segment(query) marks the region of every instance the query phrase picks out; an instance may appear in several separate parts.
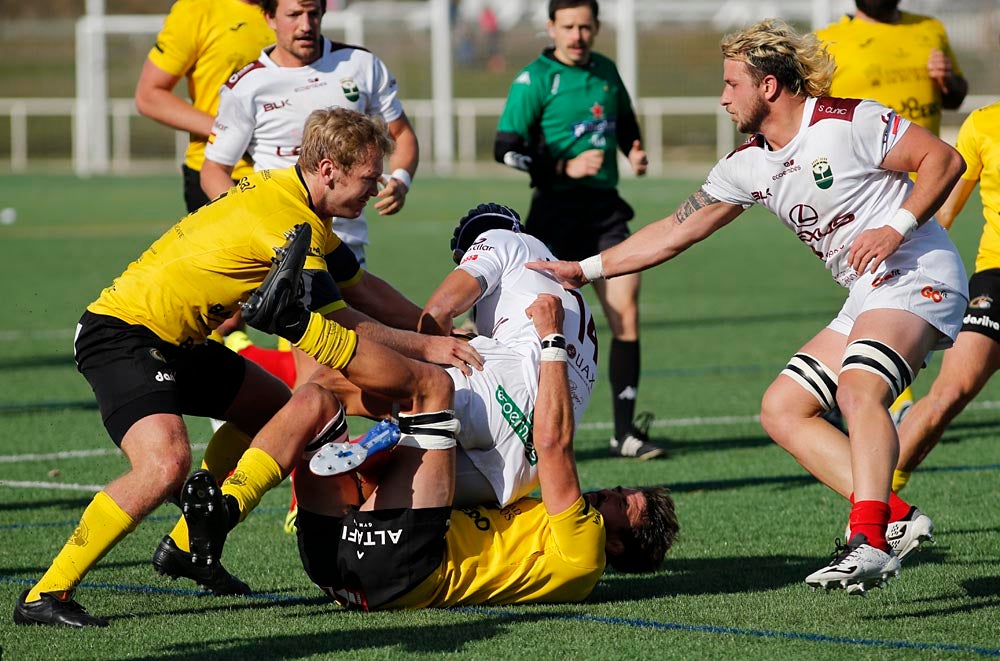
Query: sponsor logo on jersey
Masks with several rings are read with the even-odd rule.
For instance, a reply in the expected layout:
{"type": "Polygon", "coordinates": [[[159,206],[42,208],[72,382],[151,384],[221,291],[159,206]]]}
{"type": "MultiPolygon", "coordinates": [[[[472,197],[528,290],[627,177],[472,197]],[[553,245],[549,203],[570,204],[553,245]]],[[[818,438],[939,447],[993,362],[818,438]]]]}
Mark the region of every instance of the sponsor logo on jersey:
{"type": "Polygon", "coordinates": [[[604,108],[596,101],[590,109],[590,111],[595,120],[599,120],[603,118],[604,114],[604,108]]]}
{"type": "Polygon", "coordinates": [[[528,71],[523,71],[515,79],[513,84],[531,85],[530,75],[528,71]]]}
{"type": "Polygon", "coordinates": [[[401,539],[403,531],[402,529],[392,530],[374,530],[372,523],[359,522],[355,521],[353,526],[349,527],[345,525],[342,529],[342,540],[346,541],[355,545],[370,547],[376,546],[397,545],[401,539]]]}
{"type": "MultiPolygon", "coordinates": [[[[797,232],[797,237],[802,241],[808,243],[816,242],[835,231],[837,229],[853,222],[857,219],[853,213],[846,213],[838,216],[831,221],[829,225],[812,230],[804,230],[797,232]]],[[[828,253],[827,259],[832,255],[828,253]]]]}
{"type": "Polygon", "coordinates": [[[171,370],[163,370],[157,372],[154,378],[158,382],[176,382],[175,372],[171,370]]]}
{"type": "Polygon", "coordinates": [[[161,351],[154,348],[149,350],[149,355],[154,359],[161,362],[165,363],[167,362],[161,351]]]}
{"type": "Polygon", "coordinates": [[[355,102],[359,101],[360,95],[358,85],[351,77],[340,79],[341,89],[348,101],[355,102]]]}
{"type": "Polygon", "coordinates": [[[901,274],[901,269],[895,269],[878,277],[874,279],[872,283],[872,287],[875,288],[897,277],[901,274]]]}
{"type": "Polygon", "coordinates": [[[606,133],[614,133],[616,126],[615,120],[602,119],[600,120],[587,120],[573,124],[573,132],[574,138],[579,138],[584,135],[589,134],[603,135],[606,133]]]}
{"type": "Polygon", "coordinates": [[[825,97],[817,100],[817,101],[810,118],[809,127],[824,119],[836,119],[848,121],[852,121],[855,110],[862,100],[856,99],[846,99],[825,97]]]}
{"type": "Polygon", "coordinates": [[[941,111],[941,107],[938,103],[934,102],[927,104],[922,104],[916,97],[909,97],[901,102],[896,109],[897,114],[911,120],[917,120],[940,115],[941,111]]]}
{"type": "Polygon", "coordinates": [[[825,190],[830,188],[834,181],[833,172],[826,157],[816,159],[812,163],[812,171],[815,183],[821,189],[825,190]]]}
{"type": "Polygon", "coordinates": [[[478,237],[474,243],[470,245],[467,251],[472,252],[472,251],[485,252],[492,251],[495,249],[494,246],[486,244],[487,238],[485,237],[478,237]]]}
{"type": "Polygon", "coordinates": [[[987,295],[980,295],[971,300],[968,307],[971,309],[990,309],[992,305],[992,298],[987,295]]]}
{"type": "Polygon", "coordinates": [[[277,110],[290,105],[290,101],[287,99],[271,102],[264,102],[262,107],[264,112],[268,112],[272,111],[277,110]]]}
{"type": "Polygon", "coordinates": [[[980,316],[966,315],[963,319],[963,325],[979,326],[991,329],[995,331],[1000,331],[1000,324],[985,314],[980,316]]]}
{"type": "Polygon", "coordinates": [[[535,465],[537,461],[537,454],[534,447],[532,437],[532,426],[533,412],[527,416],[517,405],[502,386],[498,386],[495,392],[495,397],[500,406],[501,414],[521,441],[524,447],[525,457],[530,465],[535,465]]]}
{"type": "Polygon", "coordinates": [[[788,216],[789,220],[798,227],[808,227],[816,224],[819,219],[819,215],[815,208],[807,204],[797,204],[789,211],[788,216]]]}
{"type": "Polygon", "coordinates": [[[772,181],[776,181],[787,175],[800,171],[803,168],[795,163],[793,158],[783,164],[783,169],[772,176],[772,181]]]}
{"type": "Polygon", "coordinates": [[[247,64],[240,69],[234,72],[225,84],[228,88],[233,88],[238,81],[249,72],[257,68],[261,68],[265,65],[258,60],[247,64]]]}
{"type": "Polygon", "coordinates": [[[772,196],[772,194],[769,188],[764,191],[752,191],[751,195],[755,201],[761,201],[772,196]]]}
{"type": "Polygon", "coordinates": [[[241,22],[229,28],[229,29],[234,32],[238,31],[242,28],[248,24],[245,22],[241,22]]]}
{"type": "Polygon", "coordinates": [[[460,265],[470,261],[474,261],[474,260],[478,259],[479,255],[477,254],[473,254],[471,255],[467,255],[461,260],[460,265]]]}
{"type": "Polygon", "coordinates": [[[290,147],[284,146],[278,146],[275,150],[275,154],[279,156],[285,157],[298,156],[301,150],[301,146],[290,147]]]}
{"type": "Polygon", "coordinates": [[[948,297],[948,292],[936,290],[930,286],[926,286],[921,289],[921,296],[929,299],[936,303],[940,302],[948,297]]]}

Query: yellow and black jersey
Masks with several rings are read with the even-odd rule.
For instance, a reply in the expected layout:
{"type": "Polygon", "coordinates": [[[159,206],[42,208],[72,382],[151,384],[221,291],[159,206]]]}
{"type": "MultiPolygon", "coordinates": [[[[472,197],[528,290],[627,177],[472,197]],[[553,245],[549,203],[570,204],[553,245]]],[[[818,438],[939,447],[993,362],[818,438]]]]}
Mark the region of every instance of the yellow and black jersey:
{"type": "Polygon", "coordinates": [[[956,147],[968,165],[962,179],[979,182],[985,224],[978,251],[975,267],[976,272],[1000,268],[1000,103],[995,103],[972,112],[960,127],[956,147]]]}
{"type": "Polygon", "coordinates": [[[524,498],[502,509],[479,507],[453,511],[446,537],[446,552],[441,567],[410,592],[384,607],[410,609],[484,603],[497,604],[579,602],[589,595],[604,571],[606,534],[603,517],[581,497],[564,512],[550,517],[540,499],[524,498]]]}
{"type": "MultiPolygon", "coordinates": [[[[147,58],[157,67],[172,75],[187,78],[189,96],[195,108],[215,117],[219,103],[219,91],[226,81],[247,64],[256,60],[263,48],[275,42],[275,34],[267,24],[260,6],[239,0],[176,0],[147,58]]],[[[191,136],[184,164],[195,170],[201,170],[207,137],[191,136]]],[[[252,173],[252,165],[245,158],[234,167],[233,177],[237,179],[252,173]]]]}
{"type": "Polygon", "coordinates": [[[957,59],[948,41],[946,30],[941,22],[931,17],[901,11],[901,22],[894,24],[865,21],[846,14],[839,22],[815,32],[837,64],[829,95],[834,97],[872,99],[892,108],[899,115],[939,135],[942,109],[942,92],[928,74],[927,65],[932,49],[940,50],[950,59],[955,75],[962,75],[957,59]]]}
{"type": "MultiPolygon", "coordinates": [[[[330,272],[340,288],[356,284],[363,274],[352,254],[331,229],[331,219],[317,217],[298,167],[281,170],[264,170],[246,177],[224,195],[182,219],[157,240],[87,308],[92,312],[116,317],[131,324],[143,325],[168,342],[187,347],[204,341],[215,327],[232,315],[265,278],[276,250],[286,242],[286,233],[299,223],[308,223],[312,229],[312,243],[305,269],[330,272]]],[[[314,289],[310,309],[325,315],[345,306],[336,287],[330,286],[319,295],[314,289]]]]}

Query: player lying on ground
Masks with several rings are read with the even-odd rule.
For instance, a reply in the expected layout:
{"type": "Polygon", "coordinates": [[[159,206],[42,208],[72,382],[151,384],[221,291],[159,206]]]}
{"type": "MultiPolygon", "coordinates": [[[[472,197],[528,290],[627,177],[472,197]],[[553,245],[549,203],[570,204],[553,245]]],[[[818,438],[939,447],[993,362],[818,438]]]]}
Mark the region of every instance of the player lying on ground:
{"type": "MultiPolygon", "coordinates": [[[[299,464],[295,486],[299,506],[298,531],[300,552],[306,572],[326,593],[344,605],[364,609],[440,607],[476,603],[494,604],[580,601],[588,596],[608,563],[622,571],[650,571],[659,566],[679,530],[669,494],[662,488],[604,490],[581,494],[573,453],[573,408],[567,372],[568,352],[558,347],[563,314],[560,298],[542,293],[526,311],[537,331],[534,343],[553,343],[542,356],[533,434],[542,499],[523,498],[501,509],[486,506],[453,511],[455,448],[396,447],[373,494],[362,502],[357,480],[351,473],[322,478],[310,472],[306,463],[299,464]]],[[[309,387],[295,397],[264,429],[276,438],[297,435],[302,420],[327,421],[341,406],[326,388],[309,387]]],[[[203,497],[193,493],[191,500],[205,511],[209,502],[218,510],[223,504],[219,493],[208,484],[203,497]]],[[[202,527],[192,521],[192,533],[202,527]]]]}

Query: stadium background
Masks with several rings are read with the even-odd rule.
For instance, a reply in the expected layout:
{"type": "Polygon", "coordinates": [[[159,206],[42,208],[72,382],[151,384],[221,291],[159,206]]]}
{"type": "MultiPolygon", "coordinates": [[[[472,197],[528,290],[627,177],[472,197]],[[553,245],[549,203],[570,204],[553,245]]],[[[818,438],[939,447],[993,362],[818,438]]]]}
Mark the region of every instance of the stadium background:
{"type": "MultiPolygon", "coordinates": [[[[638,0],[636,42],[638,99],[705,98],[706,104],[695,114],[652,119],[640,116],[647,136],[654,127],[662,132],[662,156],[652,167],[666,175],[694,174],[716,158],[715,98],[720,90],[719,35],[753,20],[772,15],[782,16],[803,28],[809,28],[819,13],[834,19],[853,4],[847,0],[702,0],[696,1],[638,0]]],[[[6,48],[0,65],[0,172],[38,166],[66,168],[73,140],[69,110],[46,108],[12,120],[14,101],[25,98],[71,100],[76,93],[76,25],[86,10],[103,5],[105,15],[162,15],[169,10],[171,0],[46,0],[30,3],[0,0],[0,39],[6,48]],[[11,161],[12,141],[21,140],[11,122],[23,122],[28,162],[11,161]]],[[[545,46],[543,2],[528,0],[462,0],[457,3],[452,31],[453,95],[456,99],[495,99],[494,110],[475,119],[475,156],[462,159],[461,172],[492,175],[510,172],[491,164],[493,130],[512,76],[545,46]],[[486,62],[486,39],[476,21],[476,11],[488,5],[495,7],[500,29],[498,40],[506,65],[502,70],[486,62]]],[[[430,32],[427,28],[427,1],[351,0],[346,10],[363,16],[364,43],[387,63],[399,80],[402,97],[422,139],[422,177],[431,171],[430,117],[421,115],[418,107],[432,96],[430,32]]],[[[141,66],[156,33],[107,36],[107,92],[112,99],[121,99],[128,144],[118,147],[128,154],[114,170],[122,174],[169,170],[176,161],[177,134],[135,114],[130,101],[141,66]]],[[[904,0],[904,8],[937,16],[945,23],[971,89],[966,111],[1000,88],[1000,69],[995,65],[1000,48],[1000,5],[994,0],[904,0]]],[[[603,27],[597,43],[598,50],[616,56],[616,4],[609,0],[602,5],[603,27]]],[[[946,114],[945,135],[953,134],[961,120],[961,113],[946,114]]],[[[333,31],[331,37],[343,39],[344,32],[333,31]]],[[[331,0],[334,6],[346,0],[331,0]]]]}

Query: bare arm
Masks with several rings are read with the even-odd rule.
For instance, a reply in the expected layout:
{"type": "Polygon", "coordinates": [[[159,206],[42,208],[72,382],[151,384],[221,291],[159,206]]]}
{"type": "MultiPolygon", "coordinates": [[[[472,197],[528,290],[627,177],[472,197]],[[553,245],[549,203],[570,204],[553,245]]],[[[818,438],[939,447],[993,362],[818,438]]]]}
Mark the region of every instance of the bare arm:
{"type": "MultiPolygon", "coordinates": [[[[418,165],[419,155],[419,148],[416,135],[405,113],[388,124],[389,133],[397,145],[389,161],[389,173],[402,169],[408,173],[411,180],[415,175],[418,165]]],[[[403,208],[409,187],[399,179],[388,175],[384,180],[385,186],[378,196],[379,200],[375,205],[380,215],[393,215],[403,208]]]]}
{"type": "Polygon", "coordinates": [[[364,272],[361,278],[355,285],[341,289],[344,300],[352,307],[388,326],[406,330],[415,331],[421,315],[421,309],[388,283],[372,273],[364,272]]]}
{"type": "MultiPolygon", "coordinates": [[[[567,362],[544,360],[540,364],[538,395],[535,403],[532,436],[538,459],[537,466],[543,503],[548,514],[558,514],[565,511],[581,496],[581,490],[573,450],[574,418],[567,373],[567,362]]],[[[540,338],[555,333],[562,333],[563,311],[560,299],[548,294],[541,294],[526,310],[526,314],[531,318],[540,338]]]]}
{"type": "MultiPolygon", "coordinates": [[[[645,226],[625,241],[601,253],[604,277],[611,277],[641,271],[669,260],[726,225],[740,215],[744,209],[740,206],[719,201],[704,191],[698,190],[682,203],[674,213],[667,217],[645,226]]],[[[557,277],[564,287],[572,288],[581,286],[589,281],[584,275],[579,262],[531,262],[525,265],[535,271],[548,272],[557,277]]]]}
{"type": "MultiPolygon", "coordinates": [[[[902,172],[916,172],[916,180],[910,194],[900,207],[913,215],[919,225],[925,223],[943,203],[965,169],[964,159],[955,149],[920,126],[911,125],[903,136],[884,158],[882,164],[884,169],[902,172]]],[[[897,250],[906,238],[898,230],[887,225],[863,231],[853,242],[848,255],[849,262],[857,273],[875,272],[880,264],[897,250]]]]}
{"type": "Polygon", "coordinates": [[[232,187],[233,183],[232,178],[233,166],[219,163],[206,158],[203,163],[200,173],[200,179],[201,187],[209,199],[214,199],[232,187]]]}
{"type": "Polygon", "coordinates": [[[418,328],[420,333],[447,334],[451,332],[454,318],[469,310],[482,294],[482,286],[477,279],[464,270],[458,269],[449,274],[428,300],[422,312],[418,328]]]}
{"type": "Polygon", "coordinates": [[[936,214],[937,221],[946,229],[950,229],[956,217],[964,208],[967,201],[978,182],[975,180],[960,178],[936,214]]]}
{"type": "Polygon", "coordinates": [[[164,71],[147,59],[145,62],[136,87],[135,96],[136,107],[139,113],[172,128],[204,137],[209,136],[214,117],[193,107],[190,103],[173,94],[173,90],[181,78],[164,71]]]}
{"type": "Polygon", "coordinates": [[[327,315],[327,317],[347,328],[352,329],[360,336],[388,347],[407,357],[440,365],[456,367],[468,375],[472,373],[472,368],[482,370],[482,357],[466,342],[456,338],[419,334],[415,332],[392,328],[378,322],[359,311],[346,306],[327,315]]]}

